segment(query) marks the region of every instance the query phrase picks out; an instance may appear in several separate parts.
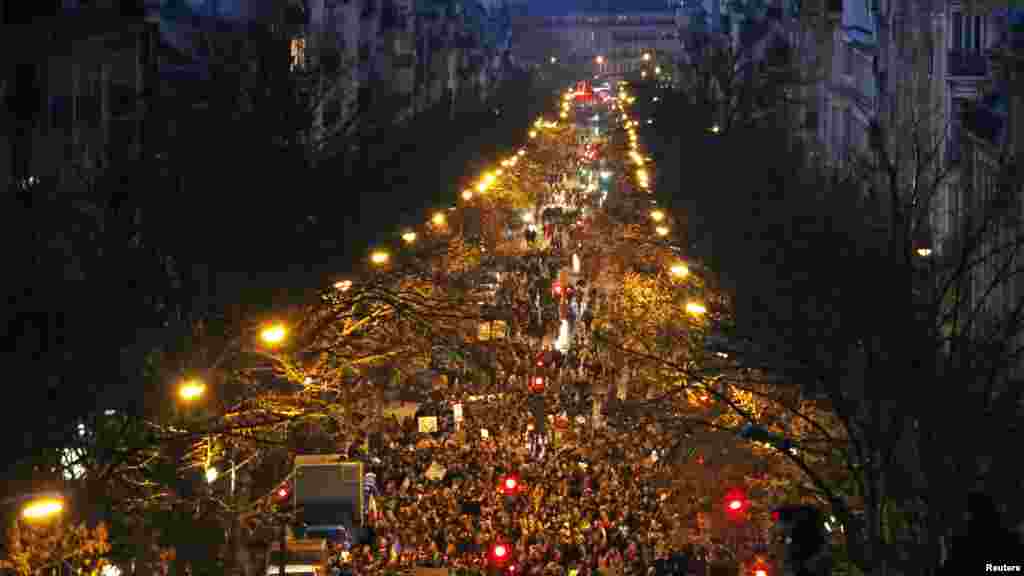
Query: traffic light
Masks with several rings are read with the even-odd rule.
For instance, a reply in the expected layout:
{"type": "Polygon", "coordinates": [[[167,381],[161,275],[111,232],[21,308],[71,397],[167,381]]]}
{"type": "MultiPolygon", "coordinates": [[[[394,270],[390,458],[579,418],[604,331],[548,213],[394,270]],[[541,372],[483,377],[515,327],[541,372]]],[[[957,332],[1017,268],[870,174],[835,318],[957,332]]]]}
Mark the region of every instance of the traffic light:
{"type": "Polygon", "coordinates": [[[750,567],[748,572],[749,576],[770,576],[771,572],[769,564],[761,557],[755,557],[754,561],[750,567]]]}
{"type": "Polygon", "coordinates": [[[738,520],[744,517],[749,507],[749,501],[743,491],[735,487],[727,492],[725,498],[725,508],[728,515],[734,520],[738,520]]]}
{"type": "Polygon", "coordinates": [[[502,479],[501,490],[507,496],[513,496],[518,494],[520,488],[519,479],[514,475],[508,475],[502,479]]]}
{"type": "Polygon", "coordinates": [[[505,565],[511,556],[511,546],[500,542],[493,545],[490,552],[490,559],[493,564],[500,567],[505,565]]]}

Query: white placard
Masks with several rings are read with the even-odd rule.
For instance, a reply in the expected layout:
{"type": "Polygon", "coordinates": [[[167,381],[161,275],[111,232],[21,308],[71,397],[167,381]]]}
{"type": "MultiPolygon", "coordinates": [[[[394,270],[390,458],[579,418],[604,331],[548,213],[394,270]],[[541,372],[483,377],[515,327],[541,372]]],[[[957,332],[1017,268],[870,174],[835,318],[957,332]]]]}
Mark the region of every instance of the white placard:
{"type": "Polygon", "coordinates": [[[438,426],[437,417],[433,416],[426,416],[418,418],[419,432],[424,433],[432,433],[437,432],[438,426]]]}
{"type": "Polygon", "coordinates": [[[481,429],[481,436],[484,440],[485,439],[489,438],[489,431],[486,429],[481,429]]]}
{"type": "Polygon", "coordinates": [[[446,472],[446,468],[440,464],[435,461],[430,466],[426,471],[425,475],[427,479],[436,481],[442,479],[446,472]]]}

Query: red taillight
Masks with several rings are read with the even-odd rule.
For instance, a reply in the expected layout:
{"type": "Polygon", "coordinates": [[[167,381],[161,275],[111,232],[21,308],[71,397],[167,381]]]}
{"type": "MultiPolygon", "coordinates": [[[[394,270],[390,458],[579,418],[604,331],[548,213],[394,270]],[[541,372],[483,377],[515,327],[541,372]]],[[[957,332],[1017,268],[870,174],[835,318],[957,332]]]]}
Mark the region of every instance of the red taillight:
{"type": "Polygon", "coordinates": [[[771,514],[771,518],[773,522],[777,523],[779,522],[781,517],[779,512],[777,511],[772,511],[771,514]]]}

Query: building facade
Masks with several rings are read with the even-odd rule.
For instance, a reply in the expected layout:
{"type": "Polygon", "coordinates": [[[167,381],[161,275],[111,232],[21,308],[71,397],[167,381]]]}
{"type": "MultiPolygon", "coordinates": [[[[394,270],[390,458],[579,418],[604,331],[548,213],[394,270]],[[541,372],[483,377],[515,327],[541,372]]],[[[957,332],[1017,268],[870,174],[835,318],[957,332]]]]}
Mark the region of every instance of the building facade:
{"type": "MultiPolygon", "coordinates": [[[[160,146],[174,140],[181,116],[206,106],[212,80],[223,81],[225,70],[243,76],[280,57],[289,59],[292,71],[317,73],[310,142],[326,141],[355,129],[355,118],[375,114],[387,122],[404,121],[425,109],[468,96],[484,99],[500,79],[511,26],[503,1],[481,3],[450,0],[131,0],[64,0],[19,18],[4,0],[2,44],[10,58],[0,69],[0,89],[13,130],[0,137],[0,178],[19,187],[44,177],[64,188],[88,179],[120,161],[164,154],[160,146]],[[154,109],[155,102],[176,101],[175,108],[154,109]]],[[[239,106],[240,113],[248,100],[242,93],[239,106]]]]}
{"type": "Polygon", "coordinates": [[[651,64],[653,58],[665,62],[674,62],[682,52],[675,12],[667,8],[659,11],[610,13],[606,12],[579,13],[562,16],[522,16],[515,21],[517,56],[533,64],[543,64],[553,58],[562,61],[592,64],[595,74],[617,75],[634,73],[651,64]]]}

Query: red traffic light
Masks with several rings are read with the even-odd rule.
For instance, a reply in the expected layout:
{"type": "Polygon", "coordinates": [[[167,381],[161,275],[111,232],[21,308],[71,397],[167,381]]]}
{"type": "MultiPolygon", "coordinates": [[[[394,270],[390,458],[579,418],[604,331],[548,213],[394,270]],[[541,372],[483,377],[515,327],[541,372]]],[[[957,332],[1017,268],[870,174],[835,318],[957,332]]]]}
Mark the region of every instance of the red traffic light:
{"type": "Polygon", "coordinates": [[[733,489],[728,491],[725,497],[725,504],[727,512],[731,515],[736,516],[740,515],[745,512],[749,505],[749,503],[744,492],[738,489],[733,489]]]}
{"type": "Polygon", "coordinates": [[[502,563],[507,560],[511,552],[509,548],[506,544],[500,543],[493,546],[491,552],[491,558],[496,563],[502,563]]]}
{"type": "Polygon", "coordinates": [[[517,476],[511,475],[502,479],[501,490],[506,496],[513,496],[518,493],[520,486],[517,476]]]}
{"type": "Polygon", "coordinates": [[[752,576],[769,576],[770,574],[769,566],[768,565],[763,558],[758,557],[751,568],[750,567],[749,574],[752,576]]]}

